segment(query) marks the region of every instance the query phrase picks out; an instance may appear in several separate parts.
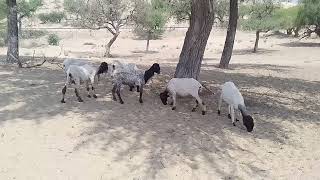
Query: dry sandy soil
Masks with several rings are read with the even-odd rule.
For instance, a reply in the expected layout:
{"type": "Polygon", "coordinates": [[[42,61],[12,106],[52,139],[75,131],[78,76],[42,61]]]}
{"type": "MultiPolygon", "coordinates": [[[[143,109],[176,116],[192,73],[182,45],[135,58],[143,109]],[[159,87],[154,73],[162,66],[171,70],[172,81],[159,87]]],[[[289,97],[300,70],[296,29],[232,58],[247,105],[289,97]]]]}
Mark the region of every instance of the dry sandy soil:
{"type": "MultiPolygon", "coordinates": [[[[162,73],[154,78],[153,82],[147,86],[143,104],[138,103],[138,93],[128,91],[127,86],[122,91],[125,104],[121,105],[110,98],[111,84],[107,77],[98,87],[98,99],[85,98],[85,89],[80,90],[85,103],[78,103],[71,88],[67,93],[66,104],[60,104],[61,90],[64,83],[64,74],[58,66],[47,63],[40,68],[18,69],[12,66],[0,66],[0,179],[62,180],[156,179],[197,179],[201,180],[212,179],[320,179],[320,60],[320,40],[312,39],[300,41],[291,38],[275,36],[261,38],[260,52],[252,54],[250,50],[254,40],[254,34],[238,32],[230,70],[223,70],[216,68],[221,54],[225,32],[215,28],[210,37],[203,62],[200,80],[205,81],[214,92],[218,92],[218,86],[227,81],[232,80],[237,84],[242,92],[249,110],[254,116],[256,125],[253,133],[247,133],[240,120],[235,128],[228,119],[226,105],[221,117],[217,115],[217,101],[219,94],[211,95],[207,91],[202,94],[208,106],[208,113],[203,117],[200,112],[191,112],[194,101],[189,98],[179,99],[176,112],[161,104],[158,95],[173,74],[183,42],[185,30],[179,29],[167,32],[161,40],[151,41],[151,53],[144,53],[145,41],[137,39],[127,30],[123,31],[111,50],[115,58],[106,59],[102,58],[106,36],[105,31],[87,31],[61,30],[56,32],[63,38],[61,45],[63,53],[56,62],[61,62],[64,57],[78,57],[90,59],[94,63],[101,61],[111,62],[116,59],[128,62],[136,62],[140,68],[146,68],[155,62],[161,63],[162,73]]],[[[36,56],[54,57],[59,54],[60,48],[46,45],[46,38],[21,42],[21,54],[29,56],[35,51],[36,56]]],[[[5,49],[1,48],[0,52],[4,57],[5,49]]]]}

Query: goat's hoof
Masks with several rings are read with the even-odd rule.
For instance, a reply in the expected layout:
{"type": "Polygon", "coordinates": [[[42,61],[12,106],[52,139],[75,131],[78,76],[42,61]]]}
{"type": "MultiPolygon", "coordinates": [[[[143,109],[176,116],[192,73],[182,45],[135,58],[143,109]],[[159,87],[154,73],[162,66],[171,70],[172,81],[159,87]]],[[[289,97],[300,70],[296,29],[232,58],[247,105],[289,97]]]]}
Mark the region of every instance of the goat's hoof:
{"type": "Polygon", "coordinates": [[[235,126],[236,126],[234,122],[232,123],[234,127],[235,126]]]}
{"type": "Polygon", "coordinates": [[[67,103],[63,100],[61,100],[61,103],[67,103]]]}
{"type": "Polygon", "coordinates": [[[231,115],[229,114],[228,113],[228,118],[231,119],[231,115]]]}
{"type": "Polygon", "coordinates": [[[96,98],[98,97],[94,94],[93,97],[96,98]]]}
{"type": "Polygon", "coordinates": [[[204,111],[202,111],[202,115],[205,115],[207,113],[204,111]]]}
{"type": "Polygon", "coordinates": [[[82,99],[78,99],[79,102],[83,102],[83,100],[82,99]]]}
{"type": "Polygon", "coordinates": [[[130,89],[128,90],[132,92],[133,90],[134,89],[130,89]]]}
{"type": "Polygon", "coordinates": [[[124,104],[124,102],[122,101],[120,101],[120,104],[124,104]]]}
{"type": "Polygon", "coordinates": [[[240,120],[236,119],[235,121],[238,122],[240,120]]]}
{"type": "Polygon", "coordinates": [[[192,112],[195,112],[196,110],[196,108],[194,108],[193,107],[192,112]]]}
{"type": "Polygon", "coordinates": [[[176,110],[176,107],[172,107],[172,110],[176,110]]]}
{"type": "Polygon", "coordinates": [[[140,90],[137,90],[137,92],[140,92],[140,90]]]}
{"type": "Polygon", "coordinates": [[[117,101],[117,99],[115,98],[111,98],[114,100],[112,101],[117,101]]]}
{"type": "Polygon", "coordinates": [[[217,113],[219,116],[221,113],[219,109],[217,113]]]}
{"type": "Polygon", "coordinates": [[[91,98],[91,95],[87,95],[88,98],[91,98]]]}

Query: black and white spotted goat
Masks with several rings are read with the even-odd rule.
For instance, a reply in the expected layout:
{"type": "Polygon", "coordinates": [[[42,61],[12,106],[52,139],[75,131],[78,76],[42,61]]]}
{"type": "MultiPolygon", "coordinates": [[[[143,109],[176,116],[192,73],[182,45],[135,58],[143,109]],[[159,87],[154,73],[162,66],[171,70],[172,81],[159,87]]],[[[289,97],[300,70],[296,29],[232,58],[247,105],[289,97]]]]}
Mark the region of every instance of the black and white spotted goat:
{"type": "Polygon", "coordinates": [[[79,92],[78,90],[81,84],[85,84],[88,92],[88,97],[91,98],[90,91],[90,86],[91,84],[92,95],[94,98],[98,98],[97,97],[95,93],[95,87],[96,77],[99,77],[100,74],[107,73],[108,71],[108,65],[106,62],[102,62],[98,68],[94,68],[92,65],[85,61],[73,59],[66,59],[63,64],[66,75],[66,81],[65,85],[62,90],[62,94],[63,96],[61,102],[61,103],[65,103],[65,96],[67,88],[67,87],[74,83],[75,89],[75,93],[77,97],[79,102],[83,102],[82,98],[80,97],[79,92]]]}
{"type": "Polygon", "coordinates": [[[113,88],[112,90],[113,100],[117,101],[115,94],[117,94],[120,102],[122,104],[124,103],[121,97],[120,91],[122,85],[127,85],[129,86],[131,91],[135,86],[137,87],[137,91],[140,92],[139,102],[143,104],[143,102],[142,98],[144,85],[153,77],[155,73],[160,74],[160,66],[158,63],[154,63],[148,70],[144,71],[140,70],[134,66],[129,67],[131,68],[117,70],[117,67],[114,66],[112,67],[116,69],[113,73],[113,88]]]}
{"type": "Polygon", "coordinates": [[[252,131],[254,126],[254,121],[252,117],[247,112],[243,97],[238,89],[233,82],[227,82],[223,84],[221,88],[222,88],[220,98],[218,104],[218,112],[219,116],[221,112],[221,108],[222,100],[224,100],[228,105],[229,112],[228,117],[231,118],[233,125],[235,126],[236,115],[234,111],[239,110],[240,112],[243,118],[243,123],[249,133],[250,132],[252,131]]]}
{"type": "Polygon", "coordinates": [[[195,98],[196,100],[196,104],[191,111],[195,111],[199,104],[202,108],[202,115],[205,115],[206,111],[206,107],[205,104],[200,97],[198,93],[202,91],[203,87],[198,81],[192,78],[172,78],[168,83],[164,92],[160,93],[160,98],[163,104],[167,106],[168,101],[168,97],[169,99],[170,95],[173,101],[173,105],[172,110],[176,110],[176,95],[184,97],[187,96],[191,96],[195,98]]]}

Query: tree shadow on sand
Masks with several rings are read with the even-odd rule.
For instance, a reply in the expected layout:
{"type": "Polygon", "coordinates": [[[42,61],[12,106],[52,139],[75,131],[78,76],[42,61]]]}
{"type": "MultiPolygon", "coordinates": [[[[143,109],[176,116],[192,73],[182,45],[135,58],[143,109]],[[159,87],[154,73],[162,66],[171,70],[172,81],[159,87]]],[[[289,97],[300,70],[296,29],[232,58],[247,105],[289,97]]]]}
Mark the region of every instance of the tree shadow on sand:
{"type": "Polygon", "coordinates": [[[320,47],[320,43],[312,43],[308,42],[310,43],[304,42],[298,42],[294,41],[296,42],[283,43],[279,44],[280,46],[289,47],[320,47]]]}
{"type": "MultiPolygon", "coordinates": [[[[258,156],[251,148],[256,146],[257,140],[261,139],[288,145],[289,133],[279,121],[302,121],[306,123],[318,123],[320,105],[314,94],[320,92],[320,83],[304,81],[299,79],[294,79],[262,76],[258,77],[240,73],[234,73],[230,70],[222,71],[212,66],[204,65],[201,75],[201,80],[206,80],[210,88],[217,92],[219,85],[232,79],[242,90],[249,90],[258,87],[264,87],[277,92],[299,93],[306,94],[305,98],[293,98],[292,102],[297,108],[303,105],[304,109],[296,109],[283,103],[281,98],[274,96],[279,94],[262,95],[255,91],[243,91],[249,111],[254,113],[255,119],[257,124],[253,133],[247,133],[239,122],[235,128],[227,117],[227,110],[225,106],[221,117],[216,114],[219,92],[214,95],[205,92],[203,96],[208,107],[208,115],[202,116],[200,112],[191,112],[194,101],[189,98],[179,99],[176,111],[172,111],[170,107],[162,105],[159,99],[159,93],[164,90],[166,83],[173,75],[174,67],[162,65],[161,75],[155,77],[152,84],[146,86],[143,105],[138,102],[138,92],[129,92],[126,86],[122,92],[125,104],[121,105],[117,102],[105,100],[106,96],[110,96],[111,82],[107,81],[98,91],[101,101],[85,98],[83,103],[77,103],[74,95],[69,95],[66,104],[60,104],[61,94],[60,90],[64,83],[64,75],[61,70],[55,70],[45,67],[34,69],[18,69],[1,66],[0,81],[0,95],[1,99],[0,106],[0,127],[3,122],[16,119],[31,120],[41,123],[44,119],[50,120],[53,116],[60,115],[64,116],[69,112],[80,112],[85,120],[94,123],[86,128],[79,135],[78,143],[73,147],[73,152],[81,151],[93,146],[100,153],[108,152],[114,154],[109,163],[125,163],[127,168],[132,174],[123,174],[123,177],[138,177],[142,179],[157,179],[163,170],[184,164],[192,171],[206,167],[210,177],[217,177],[243,179],[247,177],[256,178],[268,178],[270,172],[264,168],[265,159],[258,156]],[[246,162],[241,158],[249,156],[255,159],[255,163],[246,162]],[[236,142],[238,138],[243,139],[247,142],[246,145],[240,145],[236,142]],[[18,102],[22,104],[13,108],[8,107],[18,102]],[[233,152],[240,152],[241,156],[236,156],[233,152]],[[142,177],[133,172],[142,172],[142,177]],[[238,171],[245,171],[240,176],[238,171]]],[[[264,68],[261,66],[247,65],[247,68],[264,68]]],[[[82,89],[82,97],[86,91],[82,89]]],[[[277,69],[276,65],[273,69],[277,69]]]]}

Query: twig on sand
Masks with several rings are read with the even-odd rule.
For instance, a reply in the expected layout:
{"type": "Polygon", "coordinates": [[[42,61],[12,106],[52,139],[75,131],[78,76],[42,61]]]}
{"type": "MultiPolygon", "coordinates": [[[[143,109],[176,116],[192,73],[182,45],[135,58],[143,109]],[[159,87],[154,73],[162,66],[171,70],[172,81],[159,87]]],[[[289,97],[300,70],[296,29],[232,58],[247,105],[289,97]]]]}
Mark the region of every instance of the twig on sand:
{"type": "Polygon", "coordinates": [[[31,65],[28,65],[24,68],[31,68],[41,66],[48,60],[44,57],[46,56],[43,56],[43,62],[41,63],[30,66],[31,65]]]}

